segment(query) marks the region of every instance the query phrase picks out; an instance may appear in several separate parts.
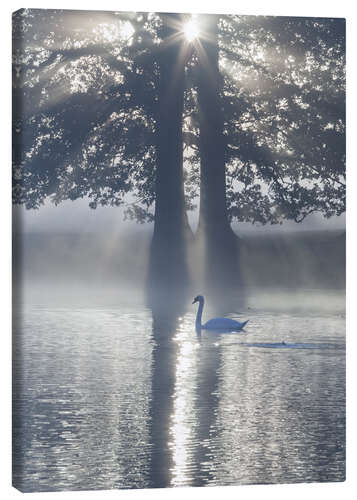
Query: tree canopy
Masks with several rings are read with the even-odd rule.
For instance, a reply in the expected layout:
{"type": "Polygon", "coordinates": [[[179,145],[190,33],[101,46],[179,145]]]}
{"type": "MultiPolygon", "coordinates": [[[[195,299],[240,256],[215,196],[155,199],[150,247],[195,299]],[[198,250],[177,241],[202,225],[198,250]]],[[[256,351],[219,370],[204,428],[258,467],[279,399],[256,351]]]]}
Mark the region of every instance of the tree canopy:
{"type": "MultiPolygon", "coordinates": [[[[128,215],[140,221],[152,220],[155,197],[156,154],[155,133],[158,124],[159,54],[166,48],[162,41],[162,15],[153,13],[110,13],[31,9],[18,11],[14,16],[14,151],[13,199],[29,208],[37,208],[49,197],[56,203],[67,199],[88,198],[90,206],[124,204],[128,215]]],[[[261,223],[277,223],[285,219],[302,220],[312,211],[319,211],[328,217],[345,211],[345,24],[343,19],[265,17],[224,15],[219,18],[218,47],[221,79],[220,100],[223,109],[228,212],[231,219],[261,223]]],[[[186,66],[186,82],[183,123],[183,144],[185,155],[185,189],[187,208],[192,208],[198,191],[200,151],[198,147],[197,64],[201,36],[210,37],[204,30],[190,43],[183,42],[182,57],[186,66]]],[[[178,24],[177,32],[182,34],[183,27],[178,24]]],[[[196,20],[199,29],[199,15],[196,20]]]]}
{"type": "MultiPolygon", "coordinates": [[[[144,51],[139,48],[142,43],[140,25],[150,30],[156,19],[146,14],[134,16],[109,13],[62,11],[22,10],[15,14],[14,29],[14,102],[14,202],[25,204],[27,208],[38,208],[48,196],[56,203],[68,199],[74,200],[80,197],[88,197],[92,208],[99,204],[121,205],[125,194],[129,192],[146,207],[152,205],[154,198],[155,151],[153,141],[155,102],[155,68],[150,67],[150,78],[145,78],[145,58],[139,56],[149,48],[146,42],[144,51]],[[135,54],[141,62],[140,66],[131,56],[131,47],[135,42],[138,46],[135,54]]],[[[140,218],[139,204],[128,204],[128,210],[135,210],[135,215],[140,218]]]]}
{"type": "Polygon", "coordinates": [[[227,198],[230,217],[252,222],[280,222],[284,219],[292,219],[298,222],[314,211],[320,211],[326,216],[343,213],[345,209],[345,58],[344,19],[281,18],[246,16],[221,16],[219,27],[220,68],[222,79],[221,100],[225,121],[227,188],[227,198]]]}

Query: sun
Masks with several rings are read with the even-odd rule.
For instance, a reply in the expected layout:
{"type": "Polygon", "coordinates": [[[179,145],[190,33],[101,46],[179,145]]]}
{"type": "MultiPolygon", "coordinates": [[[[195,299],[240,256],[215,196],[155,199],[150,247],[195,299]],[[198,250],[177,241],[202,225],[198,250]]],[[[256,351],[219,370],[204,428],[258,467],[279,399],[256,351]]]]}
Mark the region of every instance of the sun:
{"type": "Polygon", "coordinates": [[[193,17],[184,25],[183,30],[184,34],[188,42],[191,42],[199,36],[199,28],[196,19],[193,17]]]}

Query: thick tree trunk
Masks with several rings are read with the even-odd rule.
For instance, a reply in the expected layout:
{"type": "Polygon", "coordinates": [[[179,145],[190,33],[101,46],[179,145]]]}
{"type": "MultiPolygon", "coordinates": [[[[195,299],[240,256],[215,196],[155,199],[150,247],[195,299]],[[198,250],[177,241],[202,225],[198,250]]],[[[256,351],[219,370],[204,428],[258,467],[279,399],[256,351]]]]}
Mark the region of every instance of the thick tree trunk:
{"type": "Polygon", "coordinates": [[[163,39],[162,46],[157,60],[159,65],[160,77],[159,97],[156,136],[157,162],[155,212],[155,221],[151,252],[149,279],[149,289],[152,297],[169,296],[173,297],[183,293],[188,284],[188,271],[186,254],[187,240],[190,232],[184,202],[182,124],[182,118],[184,99],[184,61],[180,52],[182,43],[177,34],[180,19],[179,15],[162,15],[163,23],[161,34],[163,39]]]}
{"type": "Polygon", "coordinates": [[[201,166],[199,226],[197,238],[203,242],[201,246],[205,251],[205,283],[208,288],[219,292],[225,290],[229,293],[237,289],[239,282],[238,239],[231,228],[227,215],[225,169],[225,138],[223,133],[224,121],[221,99],[221,90],[222,82],[218,64],[218,51],[217,30],[218,16],[204,14],[201,18],[200,26],[203,31],[200,41],[201,46],[198,52],[198,99],[200,130],[200,144],[201,166]]]}

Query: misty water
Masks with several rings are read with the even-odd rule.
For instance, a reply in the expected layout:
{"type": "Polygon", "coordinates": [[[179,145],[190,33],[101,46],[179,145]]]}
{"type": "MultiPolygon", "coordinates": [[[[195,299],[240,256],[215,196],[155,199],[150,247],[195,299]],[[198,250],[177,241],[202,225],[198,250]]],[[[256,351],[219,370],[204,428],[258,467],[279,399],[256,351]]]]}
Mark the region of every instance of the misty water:
{"type": "MultiPolygon", "coordinates": [[[[153,312],[139,301],[116,304],[110,301],[97,305],[33,300],[14,310],[14,323],[14,483],[24,492],[38,491],[273,483],[343,481],[345,476],[345,326],[343,293],[301,290],[297,301],[296,292],[286,291],[279,295],[268,292],[252,297],[243,310],[228,312],[228,316],[240,320],[250,318],[245,333],[220,334],[203,332],[198,337],[194,326],[196,306],[189,305],[182,316],[175,318],[153,312]]],[[[204,319],[210,317],[210,310],[204,310],[204,319]]]]}

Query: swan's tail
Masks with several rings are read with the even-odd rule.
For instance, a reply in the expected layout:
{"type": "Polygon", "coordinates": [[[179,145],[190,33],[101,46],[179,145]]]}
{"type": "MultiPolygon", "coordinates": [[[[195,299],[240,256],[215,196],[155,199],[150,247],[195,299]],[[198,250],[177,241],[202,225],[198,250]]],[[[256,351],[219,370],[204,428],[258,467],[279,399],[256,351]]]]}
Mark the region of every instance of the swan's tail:
{"type": "Polygon", "coordinates": [[[245,327],[249,320],[247,320],[241,324],[241,329],[243,329],[245,327]]]}

